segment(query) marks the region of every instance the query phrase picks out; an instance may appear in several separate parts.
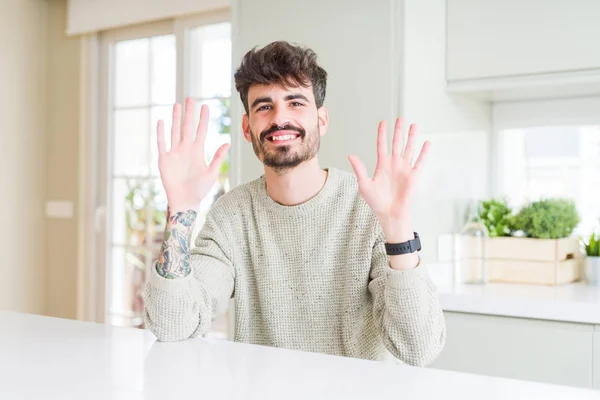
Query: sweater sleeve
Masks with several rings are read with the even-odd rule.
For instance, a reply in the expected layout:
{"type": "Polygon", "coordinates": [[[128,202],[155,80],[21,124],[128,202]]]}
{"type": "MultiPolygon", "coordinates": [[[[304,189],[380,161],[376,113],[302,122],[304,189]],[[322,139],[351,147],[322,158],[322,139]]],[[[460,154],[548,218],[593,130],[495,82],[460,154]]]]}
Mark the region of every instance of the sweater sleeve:
{"type": "Polygon", "coordinates": [[[385,237],[380,233],[377,237],[373,250],[372,262],[370,275],[369,290],[374,299],[373,312],[375,321],[387,349],[397,358],[408,365],[425,366],[434,361],[440,353],[445,344],[446,326],[444,317],[435,287],[428,275],[424,265],[420,264],[412,270],[400,271],[390,268],[389,257],[385,252],[385,237]]]}
{"type": "Polygon", "coordinates": [[[210,330],[212,322],[224,314],[233,294],[235,277],[234,265],[230,256],[231,252],[226,236],[210,213],[198,235],[195,244],[190,253],[190,261],[191,273],[186,277],[171,279],[162,278],[156,271],[155,264],[150,269],[150,275],[144,288],[143,297],[145,305],[145,326],[161,341],[177,341],[200,335],[210,330]]]}

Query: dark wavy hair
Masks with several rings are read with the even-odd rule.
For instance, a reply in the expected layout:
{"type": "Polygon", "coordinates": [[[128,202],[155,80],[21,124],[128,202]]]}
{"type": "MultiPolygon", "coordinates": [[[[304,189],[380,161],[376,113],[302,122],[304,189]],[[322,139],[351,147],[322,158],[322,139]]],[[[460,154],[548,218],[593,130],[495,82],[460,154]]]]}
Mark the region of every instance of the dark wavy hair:
{"type": "Polygon", "coordinates": [[[307,87],[312,84],[317,109],[323,105],[326,91],[327,72],[317,64],[317,55],[313,50],[289,43],[285,41],[275,41],[260,49],[254,48],[246,53],[234,76],[236,89],[239,93],[246,112],[249,113],[248,92],[251,85],[256,84],[277,84],[287,87],[296,87],[300,86],[307,87]]]}

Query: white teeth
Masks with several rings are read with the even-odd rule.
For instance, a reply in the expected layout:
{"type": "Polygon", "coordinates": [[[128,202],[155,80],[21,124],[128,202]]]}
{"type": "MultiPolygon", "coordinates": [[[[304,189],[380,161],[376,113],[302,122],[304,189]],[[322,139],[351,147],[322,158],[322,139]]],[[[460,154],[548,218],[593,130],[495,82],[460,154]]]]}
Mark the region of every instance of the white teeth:
{"type": "Polygon", "coordinates": [[[272,139],[273,141],[277,141],[288,140],[292,139],[296,137],[296,135],[281,135],[279,136],[273,136],[272,139]]]}

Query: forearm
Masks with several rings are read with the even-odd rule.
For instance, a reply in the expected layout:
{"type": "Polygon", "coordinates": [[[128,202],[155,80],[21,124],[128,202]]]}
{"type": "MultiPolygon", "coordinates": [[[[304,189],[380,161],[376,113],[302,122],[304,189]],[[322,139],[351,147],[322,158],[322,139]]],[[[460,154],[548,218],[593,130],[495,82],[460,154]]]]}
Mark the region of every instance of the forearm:
{"type": "Polygon", "coordinates": [[[192,234],[197,215],[196,211],[189,209],[186,212],[181,209],[172,209],[169,206],[167,217],[164,239],[158,261],[156,264],[156,270],[160,276],[168,279],[172,279],[184,277],[190,274],[191,270],[189,260],[192,234]]]}
{"type": "Polygon", "coordinates": [[[171,232],[165,240],[167,250],[163,256],[163,260],[171,260],[170,251],[176,251],[179,262],[177,269],[174,263],[156,261],[155,266],[150,273],[144,290],[145,316],[147,327],[162,341],[180,340],[201,334],[209,330],[213,320],[224,313],[232,296],[235,279],[235,271],[230,257],[231,247],[219,224],[209,213],[195,241],[195,246],[191,250],[189,244],[195,214],[189,214],[189,219],[185,220],[186,213],[173,212],[173,216],[169,216],[169,224],[166,231],[171,232]],[[187,237],[186,245],[179,245],[173,241],[173,235],[177,236],[181,231],[181,238],[187,237]],[[188,256],[182,258],[180,252],[188,256]],[[165,270],[165,265],[171,268],[165,270]]]}
{"type": "Polygon", "coordinates": [[[383,301],[376,305],[376,315],[379,321],[386,346],[395,356],[404,362],[413,365],[426,365],[433,361],[441,351],[445,343],[446,328],[443,314],[434,285],[427,276],[423,265],[414,269],[403,271],[388,270],[387,280],[381,297],[383,301]]]}
{"type": "Polygon", "coordinates": [[[172,341],[183,340],[202,333],[210,328],[210,314],[205,303],[199,295],[201,289],[190,274],[189,278],[169,279],[160,276],[152,270],[144,289],[143,295],[145,307],[145,327],[153,333],[159,341],[172,341]]]}

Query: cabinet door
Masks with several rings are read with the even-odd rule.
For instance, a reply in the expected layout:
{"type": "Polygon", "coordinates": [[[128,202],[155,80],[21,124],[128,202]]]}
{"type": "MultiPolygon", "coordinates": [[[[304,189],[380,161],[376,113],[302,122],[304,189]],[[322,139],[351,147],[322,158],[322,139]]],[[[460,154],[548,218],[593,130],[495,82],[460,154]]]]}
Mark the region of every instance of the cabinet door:
{"type": "Polygon", "coordinates": [[[589,388],[592,387],[592,345],[595,326],[591,325],[538,320],[446,312],[447,332],[447,343],[442,353],[430,367],[442,369],[488,375],[589,388]]]}
{"type": "Polygon", "coordinates": [[[600,325],[596,325],[594,334],[593,343],[593,389],[600,389],[600,325]]]}
{"type": "Polygon", "coordinates": [[[453,0],[447,2],[447,77],[449,81],[547,73],[587,70],[600,67],[600,1],[578,0],[516,0],[494,1],[468,0],[453,0]]]}

